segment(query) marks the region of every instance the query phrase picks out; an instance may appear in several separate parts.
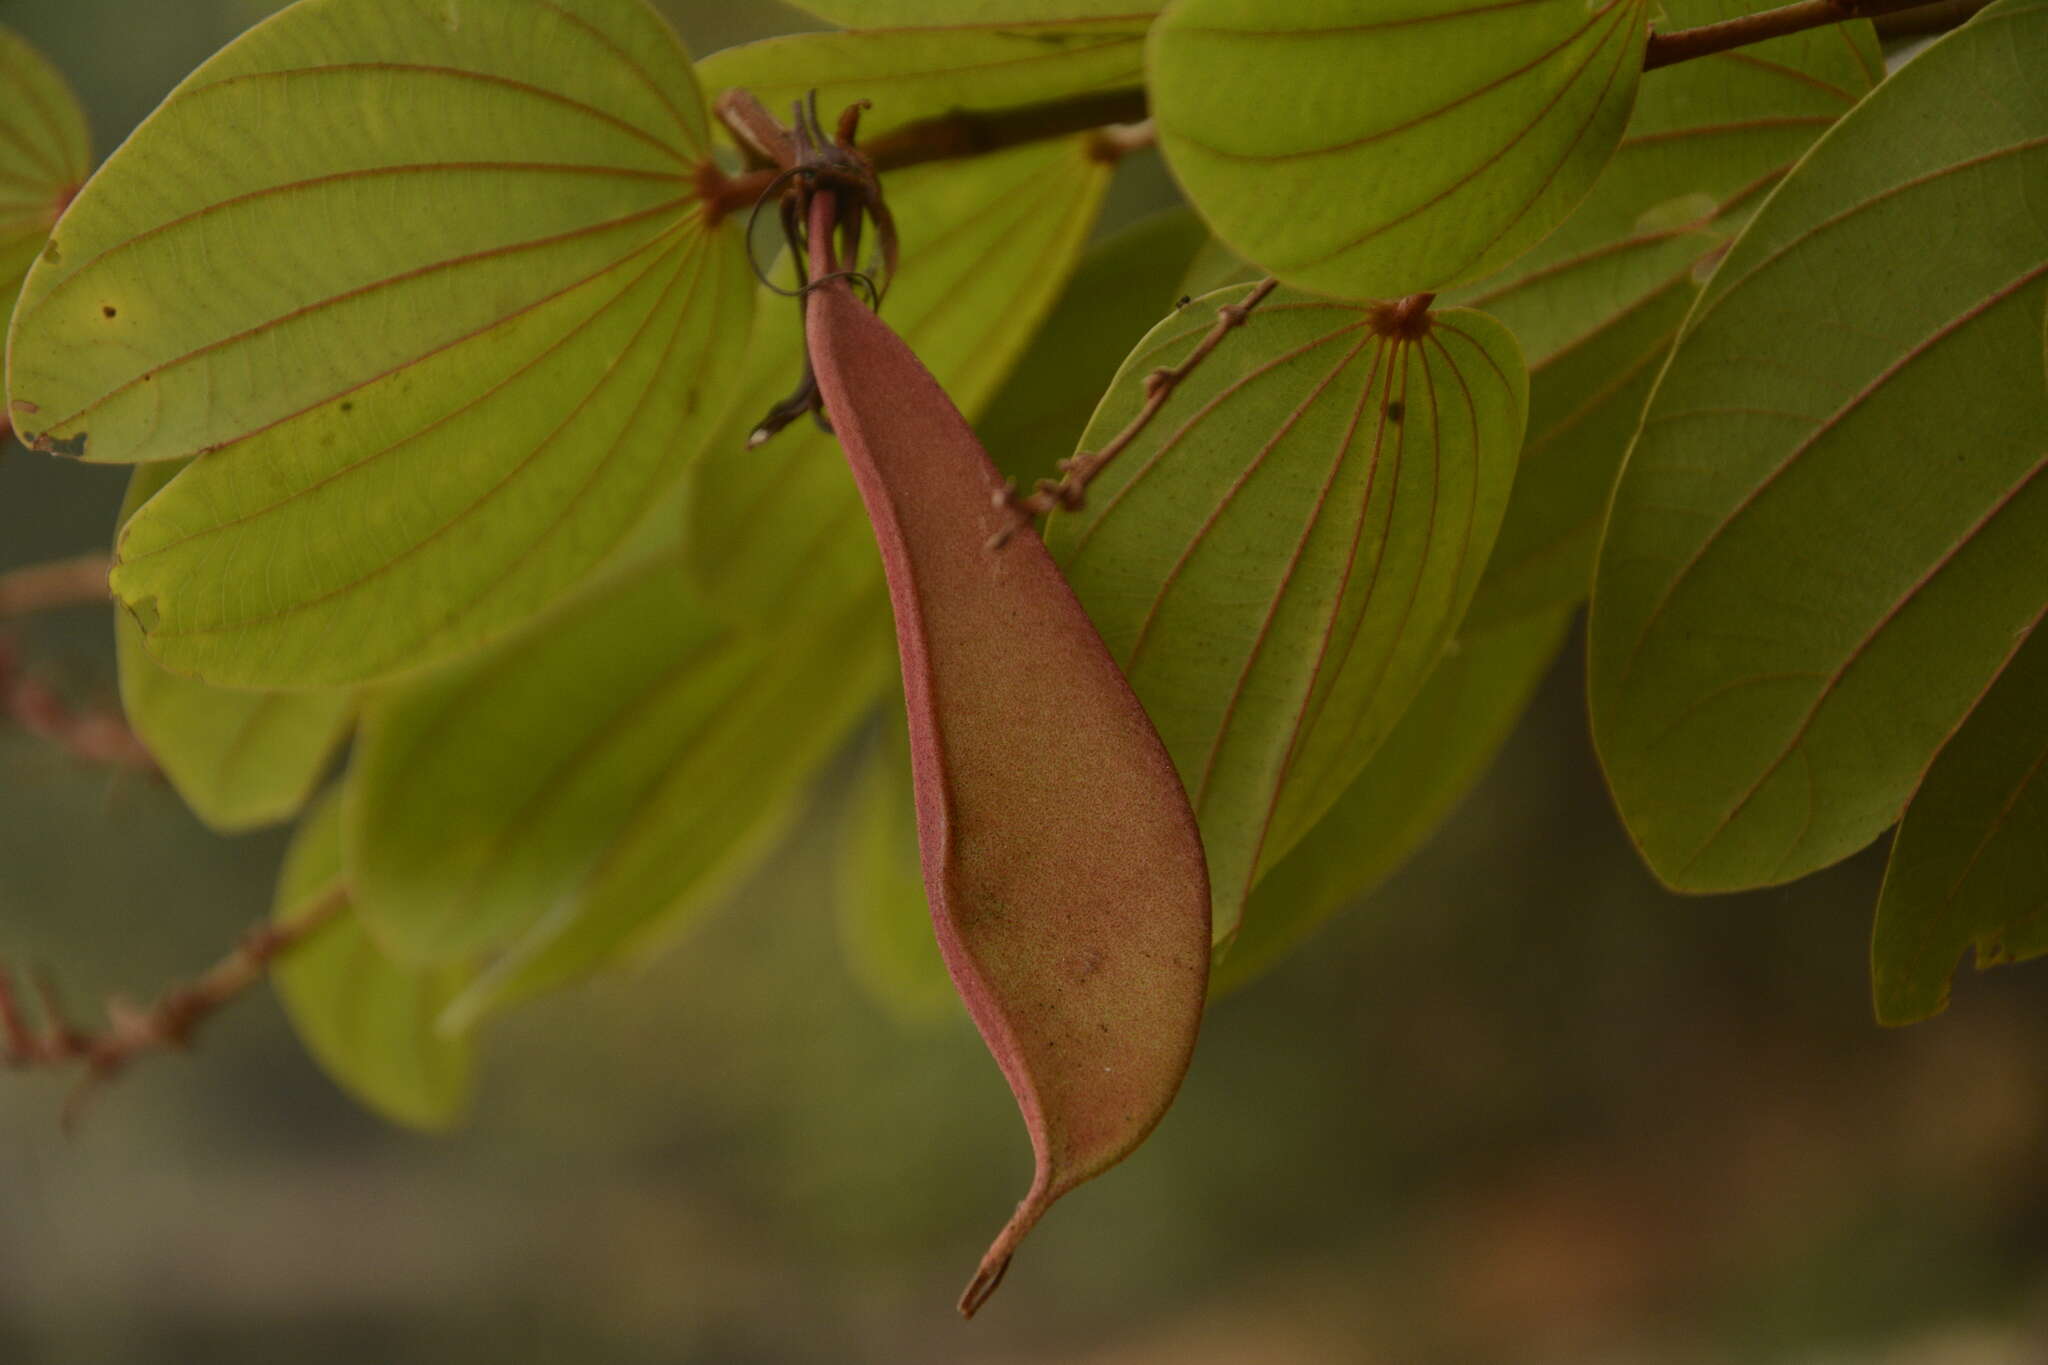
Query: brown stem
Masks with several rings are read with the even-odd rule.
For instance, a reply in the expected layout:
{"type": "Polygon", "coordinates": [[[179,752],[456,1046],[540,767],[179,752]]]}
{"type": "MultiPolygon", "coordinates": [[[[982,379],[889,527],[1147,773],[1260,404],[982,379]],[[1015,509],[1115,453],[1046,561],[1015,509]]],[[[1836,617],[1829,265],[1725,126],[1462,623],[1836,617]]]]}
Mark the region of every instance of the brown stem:
{"type": "Polygon", "coordinates": [[[1148,106],[1143,88],[1116,90],[984,113],[959,112],[905,126],[875,140],[866,149],[877,170],[885,172],[927,162],[981,155],[1025,144],[1086,132],[1115,124],[1137,123],[1147,118],[1148,106]]]}
{"type": "Polygon", "coordinates": [[[96,1033],[71,1026],[47,981],[32,979],[42,1019],[40,1030],[30,1024],[16,996],[12,974],[0,963],[0,1061],[12,1068],[83,1066],[84,1073],[65,1110],[69,1127],[94,1089],[144,1053],[187,1049],[200,1026],[266,976],[273,961],[335,921],[349,906],[345,887],[338,883],[318,894],[304,910],[288,920],[268,922],[247,932],[235,949],[193,981],[167,989],[145,1010],[116,998],[108,1000],[105,1026],[96,1033]]]}
{"type": "Polygon", "coordinates": [[[1133,444],[1171,397],[1176,388],[1219,346],[1226,335],[1247,320],[1254,309],[1277,287],[1278,281],[1270,276],[1253,287],[1240,302],[1218,308],[1218,320],[1179,366],[1153,370],[1145,379],[1146,401],[1132,421],[1095,452],[1083,451],[1060,462],[1061,478],[1039,480],[1031,495],[1019,495],[1013,483],[997,494],[997,505],[1013,512],[1013,520],[989,538],[989,548],[998,549],[1040,516],[1058,507],[1074,511],[1083,505],[1087,485],[1101,470],[1133,444]]]}
{"type": "Polygon", "coordinates": [[[1991,0],[1930,0],[1929,4],[1916,10],[1896,12],[1874,18],[1873,22],[1881,39],[1890,40],[1926,34],[1945,32],[1966,22],[1989,4],[1991,0]]]}
{"type": "MultiPolygon", "coordinates": [[[[989,112],[958,112],[902,126],[865,145],[864,152],[878,173],[936,161],[966,158],[1039,141],[1141,122],[1147,115],[1146,95],[1142,88],[1129,88],[989,112]]],[[[786,132],[777,143],[778,126],[759,102],[744,91],[726,91],[717,102],[718,114],[756,163],[756,167],[733,177],[718,177],[707,192],[707,211],[712,221],[750,209],[789,164],[786,132]]],[[[1098,143],[1098,153],[1115,143],[1098,143]]]]}
{"type": "Polygon", "coordinates": [[[103,705],[75,708],[46,683],[22,671],[11,641],[0,636],[0,722],[11,722],[26,732],[50,743],[80,762],[154,775],[159,770],[154,758],[115,706],[103,705]]]}
{"type": "Polygon", "coordinates": [[[1642,68],[1646,72],[1812,28],[1929,5],[1936,0],[1799,0],[1793,4],[1695,28],[1649,36],[1642,68]]]}
{"type": "Polygon", "coordinates": [[[110,600],[108,581],[112,561],[105,554],[93,554],[0,572],[0,621],[52,608],[106,602],[110,600]]]}
{"type": "MultiPolygon", "coordinates": [[[[1148,113],[1146,90],[1135,86],[996,111],[963,111],[908,124],[876,140],[865,149],[878,173],[930,162],[966,158],[1038,141],[1098,130],[1109,134],[1095,144],[1098,152],[1113,158],[1152,144],[1149,126],[1135,138],[1119,139],[1111,125],[1142,124],[1148,113]]],[[[1648,71],[1816,27],[1915,9],[1928,9],[1931,21],[1923,25],[1892,20],[1887,32],[1933,31],[1960,23],[1989,0],[1800,0],[1793,4],[1705,26],[1649,36],[1641,69],[1648,71]]],[[[750,158],[751,170],[729,177],[708,165],[701,169],[710,221],[749,209],[791,163],[788,136],[758,101],[741,89],[720,95],[717,112],[750,158]]]]}

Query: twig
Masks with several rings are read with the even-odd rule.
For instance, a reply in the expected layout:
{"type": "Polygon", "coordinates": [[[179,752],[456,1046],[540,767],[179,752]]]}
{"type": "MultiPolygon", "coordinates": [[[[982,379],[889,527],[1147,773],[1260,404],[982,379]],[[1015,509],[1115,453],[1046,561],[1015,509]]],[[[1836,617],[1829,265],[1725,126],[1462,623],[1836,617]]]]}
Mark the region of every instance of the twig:
{"type": "MultiPolygon", "coordinates": [[[[867,150],[878,173],[930,162],[967,158],[1033,142],[1125,125],[1144,125],[1149,111],[1145,89],[1133,87],[993,111],[958,112],[905,125],[871,143],[867,150]]],[[[1642,69],[1648,71],[1815,27],[1924,7],[1938,9],[1944,18],[1932,27],[1950,27],[1986,0],[1800,0],[1793,4],[1710,25],[1649,36],[1642,69]]],[[[751,170],[728,177],[708,163],[699,170],[710,221],[751,208],[771,186],[779,170],[788,167],[786,138],[778,142],[771,119],[755,129],[736,126],[723,109],[726,99],[743,91],[727,91],[719,97],[720,114],[752,161],[751,170]]],[[[1114,135],[1095,144],[1097,152],[1118,147],[1114,135]]],[[[1131,152],[1152,144],[1149,134],[1126,148],[1131,152]]]]}
{"type": "Polygon", "coordinates": [[[107,602],[111,599],[108,581],[112,563],[107,555],[92,554],[0,572],[0,621],[54,608],[107,602]]]}
{"type": "Polygon", "coordinates": [[[66,1127],[73,1128],[91,1094],[142,1054],[187,1049],[199,1027],[267,975],[272,962],[335,921],[348,907],[346,888],[338,882],[318,894],[305,908],[290,918],[263,923],[247,932],[234,950],[192,982],[166,989],[150,1007],[141,1010],[116,997],[106,1003],[106,1026],[96,1033],[71,1026],[49,983],[40,977],[30,978],[41,1016],[41,1029],[31,1026],[15,994],[13,974],[0,962],[0,1061],[15,1069],[82,1066],[84,1073],[66,1106],[66,1127]]]}
{"type": "Polygon", "coordinates": [[[1649,71],[1813,28],[1928,5],[1937,0],[1800,0],[1796,3],[1708,25],[1666,33],[1651,33],[1641,69],[1649,71]]]}
{"type": "Polygon", "coordinates": [[[1136,440],[1171,397],[1176,388],[1219,346],[1226,335],[1247,320],[1255,308],[1277,287],[1277,279],[1269,277],[1256,284],[1240,302],[1218,308],[1218,320],[1179,366],[1152,370],[1144,380],[1146,399],[1136,417],[1096,452],[1083,451],[1059,462],[1060,479],[1040,479],[1031,494],[1022,496],[1011,482],[993,496],[996,507],[1011,511],[1012,520],[989,538],[989,549],[1000,549],[1018,532],[1057,507],[1073,511],[1083,506],[1087,484],[1136,440]]]}
{"type": "Polygon", "coordinates": [[[1932,0],[1929,4],[1916,10],[1896,12],[1874,18],[1873,22],[1881,39],[1890,40],[1946,31],[1960,26],[1989,4],[1991,0],[1932,0]]]}
{"type": "MultiPolygon", "coordinates": [[[[887,172],[929,162],[968,158],[1034,142],[1143,122],[1147,115],[1146,94],[1140,87],[1110,91],[989,112],[957,112],[899,127],[866,145],[865,151],[876,172],[887,172]]],[[[713,223],[733,213],[749,211],[789,165],[787,136],[752,96],[739,89],[722,93],[715,106],[719,116],[754,162],[754,168],[735,176],[707,177],[706,212],[713,223]]],[[[1110,144],[1096,144],[1097,153],[1110,144]]]]}
{"type": "Polygon", "coordinates": [[[47,741],[80,762],[153,775],[160,771],[155,759],[116,707],[108,706],[74,708],[45,683],[21,671],[11,642],[0,636],[0,721],[11,721],[27,733],[47,741]]]}
{"type": "Polygon", "coordinates": [[[874,140],[867,149],[879,173],[933,161],[970,157],[1119,124],[1139,123],[1148,117],[1147,97],[1142,87],[1115,90],[989,112],[957,112],[905,126],[874,140]]]}

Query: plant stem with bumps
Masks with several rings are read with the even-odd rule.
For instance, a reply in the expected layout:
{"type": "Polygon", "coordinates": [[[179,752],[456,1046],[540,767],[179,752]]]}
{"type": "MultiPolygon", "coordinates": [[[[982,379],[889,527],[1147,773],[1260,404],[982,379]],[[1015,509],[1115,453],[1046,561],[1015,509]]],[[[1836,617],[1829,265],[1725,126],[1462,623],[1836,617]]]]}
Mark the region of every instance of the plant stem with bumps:
{"type": "Polygon", "coordinates": [[[13,974],[0,962],[0,1062],[14,1069],[82,1067],[85,1072],[66,1107],[66,1127],[73,1127],[94,1090],[140,1056],[153,1052],[187,1049],[196,1031],[211,1017],[266,977],[273,962],[339,918],[348,908],[346,889],[338,884],[320,893],[308,908],[288,920],[267,922],[249,931],[234,950],[194,980],[165,990],[152,1005],[140,1009],[117,997],[107,1001],[105,1026],[96,1032],[71,1025],[49,982],[39,976],[30,978],[41,1017],[41,1028],[31,1025],[16,994],[13,974]]]}
{"type": "Polygon", "coordinates": [[[1096,452],[1083,451],[1059,462],[1060,479],[1040,479],[1030,495],[1020,495],[1012,482],[996,493],[996,504],[1012,512],[1012,519],[989,538],[989,548],[998,549],[1038,517],[1058,508],[1076,510],[1083,505],[1087,484],[1140,436],[1178,387],[1221,343],[1225,336],[1248,319],[1254,309],[1277,287],[1278,281],[1270,276],[1253,287],[1240,302],[1218,308],[1218,322],[1179,366],[1155,370],[1145,378],[1146,402],[1134,419],[1096,452]]]}

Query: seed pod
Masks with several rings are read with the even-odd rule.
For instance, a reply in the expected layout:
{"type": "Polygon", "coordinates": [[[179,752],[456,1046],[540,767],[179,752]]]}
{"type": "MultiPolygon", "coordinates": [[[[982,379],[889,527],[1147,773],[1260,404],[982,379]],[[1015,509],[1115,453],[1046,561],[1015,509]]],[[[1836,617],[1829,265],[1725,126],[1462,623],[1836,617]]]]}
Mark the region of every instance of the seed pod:
{"type": "Polygon", "coordinates": [[[1033,1142],[1037,1170],[1028,1194],[990,1249],[959,1305],[970,1316],[994,1289],[1017,1244],[1056,1198],[1129,1154],[1161,1118],[1185,1073],[1199,1024],[1209,964],[1209,894],[1203,852],[1189,803],[1158,735],[1039,539],[1026,534],[993,551],[986,542],[1009,514],[996,504],[1003,483],[966,422],[908,347],[837,278],[830,255],[830,195],[820,194],[810,236],[816,285],[807,302],[807,343],[825,404],[875,528],[894,610],[908,709],[921,857],[937,938],[955,984],[1014,1092],[1033,1142]]]}

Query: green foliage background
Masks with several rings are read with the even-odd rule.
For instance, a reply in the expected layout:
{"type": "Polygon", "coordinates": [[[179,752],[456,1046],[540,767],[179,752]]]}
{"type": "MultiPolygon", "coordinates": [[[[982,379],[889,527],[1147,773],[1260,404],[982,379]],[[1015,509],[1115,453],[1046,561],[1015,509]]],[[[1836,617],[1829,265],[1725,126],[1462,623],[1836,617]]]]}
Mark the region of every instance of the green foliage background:
{"type": "MultiPolygon", "coordinates": [[[[475,1120],[446,1140],[398,1134],[353,1107],[314,1069],[267,1000],[224,1018],[195,1063],[151,1065],[124,1081],[77,1142],[57,1136],[54,1083],[11,1079],[0,1091],[0,1350],[8,1362],[339,1361],[1138,1361],[2033,1360],[2048,1342],[2048,986],[2034,973],[1963,979],[1947,1016],[1897,1036],[1869,1029],[1863,949],[1882,862],[1869,854],[1793,888],[1698,903],[1657,892],[1618,830],[1587,745],[1576,639],[1494,771],[1435,841],[1371,903],[1214,1012],[1187,1092],[1141,1161],[1072,1199],[1026,1253],[1037,1291],[999,1304],[963,1336],[945,1305],[1026,1163],[1009,1099],[956,1006],[922,1023],[892,1018],[862,993],[847,962],[842,808],[869,779],[849,760],[797,816],[777,856],[687,945],[634,976],[515,1014],[484,1050],[475,1120]]],[[[190,973],[268,905],[282,838],[211,839],[166,789],[80,771],[15,733],[0,730],[0,954],[57,965],[80,1002],[190,973]]],[[[241,0],[0,0],[0,16],[52,55],[86,97],[102,152],[195,65],[272,5],[241,0]]],[[[0,458],[0,529],[7,563],[29,563],[105,542],[123,475],[9,451],[0,458]]],[[[113,686],[104,614],[35,622],[32,643],[86,694],[113,686]]],[[[697,54],[800,22],[770,4],[666,4],[697,54]]],[[[1105,230],[1160,203],[1160,172],[1148,157],[1117,179],[1105,230]]]]}

